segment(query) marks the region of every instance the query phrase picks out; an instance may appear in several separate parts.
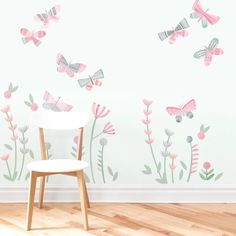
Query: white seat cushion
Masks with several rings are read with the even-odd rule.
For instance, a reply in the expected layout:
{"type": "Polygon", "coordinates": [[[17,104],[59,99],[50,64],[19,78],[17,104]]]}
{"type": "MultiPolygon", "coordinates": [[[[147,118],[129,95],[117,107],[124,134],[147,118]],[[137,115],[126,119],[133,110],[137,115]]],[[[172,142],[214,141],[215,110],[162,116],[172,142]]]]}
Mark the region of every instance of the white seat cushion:
{"type": "Polygon", "coordinates": [[[30,171],[41,172],[49,172],[53,173],[60,172],[70,172],[82,170],[88,166],[88,163],[84,161],[68,159],[56,159],[52,160],[44,160],[32,162],[27,165],[27,167],[30,171]]]}

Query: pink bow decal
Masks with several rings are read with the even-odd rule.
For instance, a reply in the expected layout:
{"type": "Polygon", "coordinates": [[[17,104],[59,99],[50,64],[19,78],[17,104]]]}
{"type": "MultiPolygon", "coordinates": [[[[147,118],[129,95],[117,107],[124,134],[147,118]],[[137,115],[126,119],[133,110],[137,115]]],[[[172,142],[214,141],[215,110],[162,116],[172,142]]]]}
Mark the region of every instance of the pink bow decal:
{"type": "Polygon", "coordinates": [[[46,32],[44,31],[36,31],[38,32],[29,31],[28,29],[24,28],[23,27],[20,31],[23,36],[24,36],[26,37],[22,38],[23,43],[25,44],[32,40],[35,45],[35,46],[39,46],[41,43],[41,41],[36,38],[41,38],[45,36],[46,34],[46,32]]]}
{"type": "Polygon", "coordinates": [[[184,37],[188,36],[188,32],[185,30],[182,30],[178,31],[173,31],[175,32],[171,35],[169,39],[169,43],[171,44],[175,43],[175,42],[177,38],[177,37],[181,36],[184,37]]]}
{"type": "Polygon", "coordinates": [[[204,59],[204,62],[206,66],[209,66],[211,64],[213,55],[221,55],[225,52],[220,48],[215,48],[212,50],[207,50],[206,48],[207,52],[207,53],[204,59]]]}
{"type": "Polygon", "coordinates": [[[203,17],[212,25],[215,24],[220,18],[221,17],[210,14],[207,13],[208,9],[205,11],[203,10],[199,0],[196,0],[194,4],[192,9],[196,12],[202,16],[199,18],[199,22],[203,17]]]}

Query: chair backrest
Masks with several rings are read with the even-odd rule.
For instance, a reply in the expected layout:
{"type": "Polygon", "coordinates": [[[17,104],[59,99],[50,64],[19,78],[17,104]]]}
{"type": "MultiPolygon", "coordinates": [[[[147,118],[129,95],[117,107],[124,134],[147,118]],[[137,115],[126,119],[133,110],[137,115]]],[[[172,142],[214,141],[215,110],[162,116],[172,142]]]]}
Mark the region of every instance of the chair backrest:
{"type": "Polygon", "coordinates": [[[87,113],[83,112],[63,112],[43,111],[36,111],[38,112],[34,112],[31,116],[31,120],[32,124],[40,128],[46,129],[63,130],[67,130],[78,129],[84,127],[89,121],[89,116],[87,113]]]}

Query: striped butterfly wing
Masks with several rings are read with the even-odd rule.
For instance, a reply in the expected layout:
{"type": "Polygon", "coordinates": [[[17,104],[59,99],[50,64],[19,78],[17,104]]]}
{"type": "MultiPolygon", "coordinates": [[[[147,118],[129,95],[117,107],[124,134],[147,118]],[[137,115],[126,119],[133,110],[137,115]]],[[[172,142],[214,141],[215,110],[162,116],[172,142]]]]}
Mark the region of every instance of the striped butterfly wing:
{"type": "Polygon", "coordinates": [[[183,18],[175,28],[175,31],[179,31],[184,29],[190,27],[186,19],[187,18],[183,18]]]}
{"type": "Polygon", "coordinates": [[[92,75],[92,80],[104,79],[102,78],[104,78],[104,74],[102,69],[101,69],[94,73],[93,77],[92,75]]]}
{"type": "Polygon", "coordinates": [[[210,43],[208,47],[209,52],[210,51],[217,47],[218,43],[219,45],[219,40],[217,38],[213,38],[210,43]]]}
{"type": "Polygon", "coordinates": [[[200,14],[196,12],[192,12],[190,15],[191,20],[192,19],[196,19],[201,17],[201,15],[200,14]]]}
{"type": "Polygon", "coordinates": [[[89,83],[90,83],[90,79],[88,78],[84,78],[86,79],[78,79],[78,82],[81,88],[85,86],[89,83]]]}
{"type": "Polygon", "coordinates": [[[207,55],[207,50],[205,49],[201,50],[200,50],[196,52],[195,52],[193,56],[195,57],[193,58],[199,59],[207,55]]]}
{"type": "Polygon", "coordinates": [[[57,16],[59,11],[60,11],[60,5],[57,5],[55,6],[50,9],[48,14],[51,16],[57,16]]]}
{"type": "Polygon", "coordinates": [[[174,33],[174,30],[168,30],[170,31],[165,31],[158,33],[158,35],[161,41],[163,41],[167,38],[174,33]]]}

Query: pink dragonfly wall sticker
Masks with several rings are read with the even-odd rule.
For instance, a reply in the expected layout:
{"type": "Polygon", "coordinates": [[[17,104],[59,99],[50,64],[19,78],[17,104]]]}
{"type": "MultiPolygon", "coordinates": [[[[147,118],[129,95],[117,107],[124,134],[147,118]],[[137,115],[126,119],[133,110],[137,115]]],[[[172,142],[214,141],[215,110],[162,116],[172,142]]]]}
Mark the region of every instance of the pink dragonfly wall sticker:
{"type": "Polygon", "coordinates": [[[37,38],[43,38],[46,34],[46,32],[44,31],[36,31],[38,32],[31,31],[25,28],[21,28],[20,32],[24,37],[22,38],[22,42],[25,44],[31,41],[33,42],[35,46],[39,46],[41,43],[41,41],[37,38]]]}
{"type": "Polygon", "coordinates": [[[208,26],[208,23],[211,23],[209,24],[214,25],[220,18],[221,17],[217,16],[207,13],[209,9],[208,8],[205,12],[203,9],[201,5],[199,0],[196,0],[192,8],[194,11],[194,12],[190,14],[190,18],[194,19],[198,19],[198,21],[201,21],[202,27],[205,28],[208,26]]]}
{"type": "Polygon", "coordinates": [[[190,119],[194,118],[193,117],[193,113],[192,111],[196,109],[196,103],[194,99],[191,99],[191,100],[184,105],[185,106],[175,107],[167,107],[166,110],[170,116],[175,116],[176,122],[180,123],[182,121],[182,117],[185,116],[186,116],[190,119]]]}
{"type": "Polygon", "coordinates": [[[46,9],[44,13],[36,14],[34,17],[35,20],[43,23],[43,26],[48,26],[50,22],[50,21],[57,22],[59,19],[58,14],[61,8],[60,5],[57,5],[53,7],[48,11],[46,9]]]}
{"type": "Polygon", "coordinates": [[[44,100],[43,107],[44,109],[51,110],[55,112],[69,112],[73,107],[73,106],[60,101],[59,102],[60,98],[59,96],[56,100],[48,91],[45,91],[45,93],[43,99],[44,100]]]}
{"type": "Polygon", "coordinates": [[[183,18],[174,29],[166,31],[165,31],[158,33],[158,35],[161,41],[163,41],[167,38],[169,37],[169,43],[172,44],[176,41],[177,37],[182,36],[182,37],[186,37],[188,34],[188,33],[185,29],[189,27],[189,25],[186,19],[187,18],[183,18]]]}
{"type": "Polygon", "coordinates": [[[90,90],[94,87],[92,86],[101,86],[102,84],[103,83],[99,80],[104,78],[104,74],[102,70],[103,69],[100,69],[91,76],[87,77],[89,78],[78,79],[78,84],[79,82],[80,87],[84,87],[87,89],[85,90],[92,91],[90,90]]]}
{"type": "Polygon", "coordinates": [[[69,77],[73,77],[75,73],[78,73],[83,72],[86,67],[86,65],[79,63],[68,63],[64,56],[63,55],[59,53],[56,58],[56,61],[58,65],[57,70],[59,72],[65,72],[69,77]]]}
{"type": "Polygon", "coordinates": [[[217,38],[213,38],[210,43],[208,47],[205,47],[205,49],[202,49],[196,52],[193,56],[197,59],[204,58],[204,64],[207,66],[211,64],[213,55],[221,55],[225,52],[220,48],[217,48],[218,43],[219,45],[219,40],[217,38]]]}

